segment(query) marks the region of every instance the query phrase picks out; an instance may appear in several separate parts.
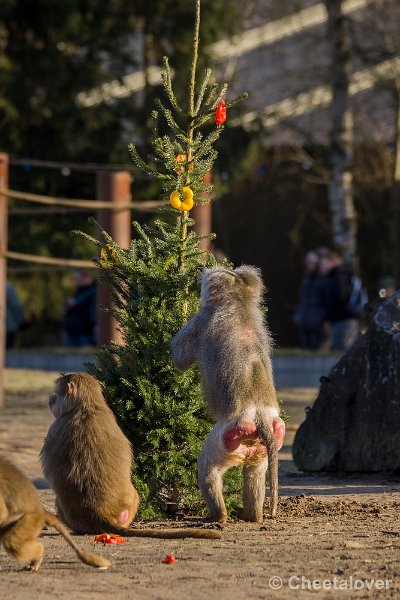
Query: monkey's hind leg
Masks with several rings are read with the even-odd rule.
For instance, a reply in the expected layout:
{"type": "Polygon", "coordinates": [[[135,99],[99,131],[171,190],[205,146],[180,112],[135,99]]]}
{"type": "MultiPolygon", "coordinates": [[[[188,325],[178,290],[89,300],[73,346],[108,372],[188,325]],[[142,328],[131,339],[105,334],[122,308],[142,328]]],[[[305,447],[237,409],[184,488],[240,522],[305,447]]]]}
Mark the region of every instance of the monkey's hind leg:
{"type": "Polygon", "coordinates": [[[214,454],[215,450],[210,442],[210,436],[205,441],[203,448],[198,457],[198,480],[200,489],[208,510],[209,515],[207,521],[223,523],[227,521],[227,513],[223,497],[223,475],[227,468],[222,467],[214,460],[217,458],[214,454]]]}
{"type": "Polygon", "coordinates": [[[21,563],[27,563],[27,567],[34,571],[39,570],[43,559],[44,551],[43,544],[37,541],[43,525],[42,515],[35,513],[28,513],[23,516],[9,534],[4,537],[3,541],[4,549],[21,563]]]}
{"type": "Polygon", "coordinates": [[[243,486],[243,509],[237,511],[238,517],[246,521],[261,523],[263,520],[263,508],[266,490],[265,478],[268,465],[268,459],[256,464],[250,464],[244,465],[243,476],[244,481],[243,486]]]}

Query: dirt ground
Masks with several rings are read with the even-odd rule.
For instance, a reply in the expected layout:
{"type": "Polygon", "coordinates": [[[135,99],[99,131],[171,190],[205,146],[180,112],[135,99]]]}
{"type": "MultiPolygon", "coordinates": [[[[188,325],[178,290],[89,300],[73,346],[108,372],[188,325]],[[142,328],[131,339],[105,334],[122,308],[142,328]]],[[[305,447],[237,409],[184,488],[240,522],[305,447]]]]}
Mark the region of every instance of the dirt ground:
{"type": "MultiPolygon", "coordinates": [[[[400,598],[400,521],[400,480],[383,476],[334,476],[301,474],[291,460],[291,445],[295,431],[304,416],[304,408],[312,403],[318,391],[313,389],[279,390],[286,410],[291,417],[284,446],[280,453],[280,504],[277,520],[265,519],[264,525],[248,524],[232,520],[224,527],[221,540],[175,540],[129,539],[121,546],[93,546],[93,536],[78,536],[79,544],[85,549],[99,553],[111,560],[114,566],[107,571],[97,571],[78,562],[71,548],[52,530],[46,529],[41,536],[45,546],[45,556],[40,572],[34,573],[25,571],[1,550],[0,598],[7,600],[91,599],[234,600],[306,598],[400,598]],[[177,564],[167,565],[161,561],[171,552],[177,557],[177,564]]],[[[42,477],[38,454],[52,417],[47,408],[47,398],[57,373],[6,370],[6,407],[0,410],[0,452],[14,461],[34,482],[46,507],[53,510],[54,496],[42,477]],[[29,395],[21,395],[21,387],[32,390],[29,395]]]]}

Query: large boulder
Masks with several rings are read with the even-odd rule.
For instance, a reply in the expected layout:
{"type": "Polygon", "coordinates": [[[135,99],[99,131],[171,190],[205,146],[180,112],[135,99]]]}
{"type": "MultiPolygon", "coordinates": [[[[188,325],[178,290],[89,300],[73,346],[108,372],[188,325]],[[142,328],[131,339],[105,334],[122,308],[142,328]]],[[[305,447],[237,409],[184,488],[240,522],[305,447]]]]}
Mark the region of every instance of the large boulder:
{"type": "Polygon", "coordinates": [[[338,362],[327,377],[322,377],[319,394],[312,407],[308,411],[305,420],[297,431],[293,446],[293,459],[299,469],[305,471],[320,471],[371,472],[400,470],[400,291],[378,304],[374,311],[367,331],[338,362]]]}

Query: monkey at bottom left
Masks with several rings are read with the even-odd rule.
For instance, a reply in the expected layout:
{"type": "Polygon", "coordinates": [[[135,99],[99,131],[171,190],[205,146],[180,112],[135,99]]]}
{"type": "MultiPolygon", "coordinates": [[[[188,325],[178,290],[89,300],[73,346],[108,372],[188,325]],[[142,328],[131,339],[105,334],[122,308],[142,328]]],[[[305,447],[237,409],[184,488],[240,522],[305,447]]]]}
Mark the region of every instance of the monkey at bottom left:
{"type": "Polygon", "coordinates": [[[33,571],[38,571],[42,563],[44,552],[44,546],[37,539],[44,525],[52,526],[60,533],[75,551],[78,557],[83,563],[103,570],[108,568],[112,563],[102,557],[81,550],[60,520],[40,503],[36,489],[29,479],[13,464],[5,458],[0,456],[0,543],[9,554],[33,571]]]}

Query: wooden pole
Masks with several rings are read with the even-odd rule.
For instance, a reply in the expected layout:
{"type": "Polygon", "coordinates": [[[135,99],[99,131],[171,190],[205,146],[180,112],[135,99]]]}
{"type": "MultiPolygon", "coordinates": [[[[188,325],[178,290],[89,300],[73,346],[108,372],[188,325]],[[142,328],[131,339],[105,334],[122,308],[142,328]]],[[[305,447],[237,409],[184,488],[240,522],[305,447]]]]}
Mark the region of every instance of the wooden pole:
{"type": "MultiPolygon", "coordinates": [[[[128,248],[131,241],[131,213],[130,209],[119,209],[117,204],[125,204],[131,201],[131,174],[126,171],[109,172],[107,171],[99,171],[96,176],[97,194],[97,199],[111,201],[115,204],[115,208],[111,209],[100,209],[97,214],[97,219],[100,224],[121,247],[128,248]]],[[[112,341],[118,344],[123,344],[121,332],[117,328],[117,323],[110,315],[102,310],[98,310],[98,346],[108,344],[112,341]]],[[[98,303],[110,309],[112,304],[110,293],[106,287],[100,284],[98,288],[98,303]]]]}
{"type": "MultiPolygon", "coordinates": [[[[212,204],[211,200],[206,204],[199,204],[194,206],[190,215],[195,221],[193,228],[194,230],[199,236],[208,235],[212,232],[212,204]]],[[[205,250],[210,250],[211,245],[211,241],[206,239],[200,242],[200,246],[205,250]]],[[[204,179],[205,183],[209,184],[212,180],[212,172],[209,170],[204,179]]]]}
{"type": "Polygon", "coordinates": [[[8,155],[4,153],[0,153],[0,407],[3,407],[5,402],[4,395],[4,379],[5,357],[6,335],[6,293],[7,271],[7,262],[6,255],[8,243],[8,199],[6,195],[1,194],[1,190],[8,189],[9,169],[9,164],[8,155]]]}

